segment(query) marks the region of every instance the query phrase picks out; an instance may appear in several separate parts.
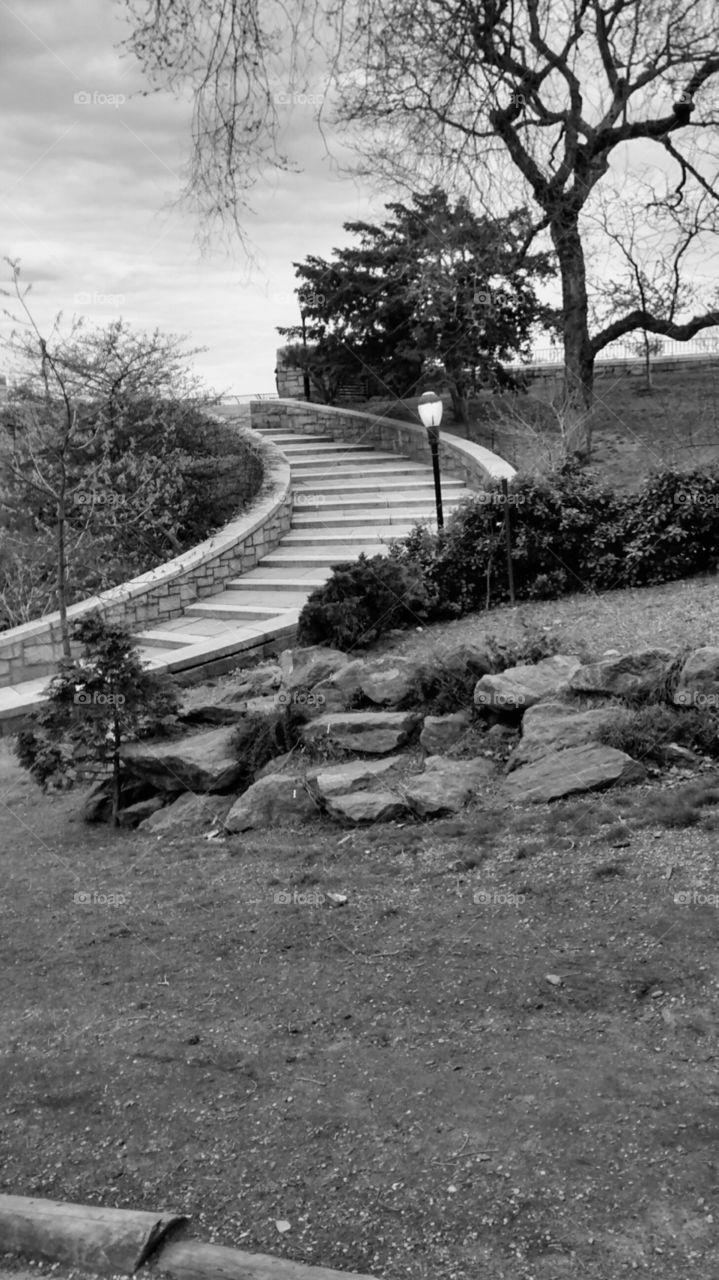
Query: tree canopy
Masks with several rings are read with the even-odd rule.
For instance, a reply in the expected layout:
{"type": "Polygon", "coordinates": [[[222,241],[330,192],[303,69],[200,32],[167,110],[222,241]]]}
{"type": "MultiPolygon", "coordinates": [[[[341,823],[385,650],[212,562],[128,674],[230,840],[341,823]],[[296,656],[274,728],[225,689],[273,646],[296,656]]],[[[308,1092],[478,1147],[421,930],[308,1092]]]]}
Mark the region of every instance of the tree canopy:
{"type": "MultiPolygon", "coordinates": [[[[437,373],[448,382],[456,415],[464,421],[468,391],[477,385],[508,387],[517,382],[505,363],[512,357],[527,353],[534,326],[551,324],[557,317],[537,296],[535,285],[554,273],[550,254],[523,251],[530,219],[522,209],[498,221],[476,215],[465,198],[452,203],[444,191],[435,188],[426,195],[415,194],[409,204],[391,203],[385,206],[391,216],[379,226],[359,221],[344,224],[358,243],[333,251],[332,262],[313,255],[295,266],[299,304],[305,320],[310,374],[334,361],[340,378],[368,374],[378,394],[414,395],[424,374],[437,373]]],[[[300,326],[278,330],[293,341],[304,335],[300,326]]]]}

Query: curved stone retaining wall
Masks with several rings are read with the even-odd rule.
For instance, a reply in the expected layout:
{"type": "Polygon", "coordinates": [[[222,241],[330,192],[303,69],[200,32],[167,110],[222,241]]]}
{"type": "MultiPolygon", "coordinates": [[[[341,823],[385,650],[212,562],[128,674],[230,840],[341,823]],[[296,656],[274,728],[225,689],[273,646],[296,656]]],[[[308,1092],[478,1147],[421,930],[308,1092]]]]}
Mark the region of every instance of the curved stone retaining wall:
{"type": "MultiPolygon", "coordinates": [[[[431,453],[425,428],[421,425],[303,401],[276,400],[251,402],[252,427],[297,431],[305,434],[326,433],[337,439],[349,442],[370,444],[383,451],[400,453],[431,467],[431,453]]],[[[516,474],[513,467],[488,449],[443,432],[440,436],[439,458],[442,471],[463,480],[471,489],[483,488],[489,479],[511,478],[516,474]]]]}
{"type": "MultiPolygon", "coordinates": [[[[188,605],[221,589],[225,581],[253,568],[262,557],[273,550],[290,527],[292,510],[289,464],[276,446],[251,432],[252,442],[262,456],[264,478],[260,491],[248,509],[208,539],[170,561],[124,584],[68,608],[68,619],[75,621],[84,616],[100,612],[110,621],[127,625],[133,632],[148,629],[154,624],[179,616],[188,605]]],[[[62,652],[58,612],[0,633],[0,688],[47,676],[55,671],[62,652]]]]}

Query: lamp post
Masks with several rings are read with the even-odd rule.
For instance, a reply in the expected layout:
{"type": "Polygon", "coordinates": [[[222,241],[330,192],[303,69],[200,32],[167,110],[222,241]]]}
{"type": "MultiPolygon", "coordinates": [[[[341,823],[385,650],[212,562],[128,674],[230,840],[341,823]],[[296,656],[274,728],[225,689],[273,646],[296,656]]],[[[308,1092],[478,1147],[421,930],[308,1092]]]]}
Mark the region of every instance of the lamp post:
{"type": "Polygon", "coordinates": [[[443,517],[439,457],[439,427],[442,419],[443,407],[442,400],[433,391],[428,391],[421,396],[417,407],[419,415],[426,429],[432,457],[437,518],[437,529],[443,529],[443,517]]]}

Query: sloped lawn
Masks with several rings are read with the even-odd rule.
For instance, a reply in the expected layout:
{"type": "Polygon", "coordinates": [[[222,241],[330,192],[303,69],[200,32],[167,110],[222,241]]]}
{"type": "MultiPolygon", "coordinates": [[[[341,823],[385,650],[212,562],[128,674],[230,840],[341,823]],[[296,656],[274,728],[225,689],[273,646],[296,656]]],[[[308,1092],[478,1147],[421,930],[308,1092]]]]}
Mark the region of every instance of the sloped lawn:
{"type": "MultiPolygon", "coordinates": [[[[166,1207],[190,1211],[199,1234],[254,1251],[381,1276],[455,1280],[611,1280],[641,1272],[672,1280],[714,1280],[719,1271],[716,1150],[719,1129],[716,1034],[719,896],[715,835],[701,818],[690,828],[645,824],[658,789],[647,786],[528,811],[468,815],[460,821],[354,831],[322,825],[249,839],[159,838],[70,823],[78,797],[46,798],[0,753],[3,987],[1,1189],[6,1192],[152,1209],[166,1207]],[[329,891],[347,895],[347,905],[329,906],[329,891]]],[[[673,776],[679,806],[685,782],[673,776]]]]}

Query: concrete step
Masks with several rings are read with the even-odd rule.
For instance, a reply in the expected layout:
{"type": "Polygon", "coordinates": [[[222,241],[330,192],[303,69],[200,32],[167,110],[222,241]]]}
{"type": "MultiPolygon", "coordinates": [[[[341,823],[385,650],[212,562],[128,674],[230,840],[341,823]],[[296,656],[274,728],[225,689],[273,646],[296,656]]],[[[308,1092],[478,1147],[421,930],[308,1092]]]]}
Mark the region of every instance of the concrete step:
{"type": "Polygon", "coordinates": [[[373,450],[364,453],[358,450],[346,450],[333,453],[309,455],[302,454],[296,457],[289,457],[293,474],[324,469],[333,471],[337,468],[347,468],[354,467],[360,475],[368,467],[374,469],[390,469],[399,473],[405,470],[426,473],[427,469],[423,465],[392,454],[380,455],[373,450]]]}
{"type": "MultiPolygon", "coordinates": [[[[431,503],[422,498],[412,502],[402,501],[402,494],[398,494],[398,503],[383,502],[368,506],[367,499],[339,499],[334,502],[295,502],[292,518],[292,529],[323,529],[332,525],[342,529],[353,526],[396,525],[416,525],[418,520],[424,524],[435,519],[436,511],[433,497],[431,503]]],[[[462,498],[445,498],[443,493],[443,507],[453,510],[462,502],[462,498]]]]}
{"type": "MultiPolygon", "coordinates": [[[[295,582],[293,586],[273,594],[272,598],[275,603],[274,616],[287,610],[301,609],[306,601],[308,595],[317,584],[310,584],[303,589],[295,582]]],[[[242,598],[250,604],[256,604],[262,607],[266,606],[268,597],[265,591],[255,589],[247,585],[245,578],[228,581],[227,590],[242,591],[242,598]]]]}
{"type": "Polygon", "coordinates": [[[275,617],[277,613],[277,608],[267,604],[263,605],[247,603],[244,597],[239,598],[226,590],[203,601],[198,601],[188,607],[185,611],[185,616],[191,617],[211,617],[242,622],[264,621],[275,617]]]}
{"type": "Polygon", "coordinates": [[[356,559],[361,553],[370,556],[386,554],[387,548],[384,543],[370,543],[366,541],[362,544],[349,546],[342,544],[333,549],[312,551],[299,549],[290,551],[278,550],[263,558],[259,565],[263,568],[279,568],[289,570],[318,568],[356,559]]]}
{"type": "MultiPolygon", "coordinates": [[[[334,494],[367,494],[388,495],[392,500],[413,495],[421,499],[425,493],[434,498],[434,482],[414,473],[401,471],[399,475],[384,470],[375,476],[368,473],[367,468],[357,468],[344,478],[336,473],[317,472],[316,476],[300,475],[293,477],[293,488],[303,493],[334,494]]],[[[442,482],[442,493],[470,496],[470,492],[461,480],[452,478],[442,482]]]]}
{"type": "Polygon", "coordinates": [[[375,486],[386,487],[393,483],[393,488],[403,488],[405,482],[414,479],[427,486],[426,469],[417,464],[384,465],[380,468],[368,461],[361,465],[340,463],[335,466],[304,468],[291,467],[292,483],[295,487],[301,484],[322,485],[343,482],[360,484],[366,489],[372,490],[375,486]]]}
{"type": "Polygon", "coordinates": [[[302,591],[309,592],[329,579],[332,575],[331,566],[309,568],[290,574],[286,567],[263,567],[252,570],[241,578],[233,581],[232,586],[238,590],[256,592],[286,592],[295,595],[302,591]]]}
{"type": "Polygon", "coordinates": [[[262,431],[262,435],[280,446],[284,444],[305,444],[309,446],[315,444],[330,445],[336,448],[337,443],[333,436],[322,434],[313,435],[294,432],[276,431],[262,431]]]}
{"type": "Polygon", "coordinates": [[[154,648],[171,649],[189,644],[201,643],[207,639],[204,635],[191,633],[189,625],[186,632],[176,629],[172,631],[151,630],[135,633],[134,640],[144,648],[154,648]]]}
{"type": "Polygon", "coordinates": [[[370,532],[373,539],[382,540],[406,537],[412,530],[413,524],[393,525],[384,524],[377,528],[373,527],[371,531],[359,523],[350,527],[337,530],[333,522],[321,528],[294,531],[283,537],[280,549],[300,547],[315,547],[319,550],[325,548],[329,550],[345,547],[350,553],[355,543],[363,546],[368,543],[370,532]]]}
{"type": "Polygon", "coordinates": [[[292,441],[282,442],[279,446],[285,454],[293,459],[303,454],[332,455],[350,452],[364,454],[371,454],[375,453],[373,446],[354,443],[349,443],[345,446],[335,441],[328,440],[327,442],[318,441],[313,438],[294,437],[292,441]]]}

